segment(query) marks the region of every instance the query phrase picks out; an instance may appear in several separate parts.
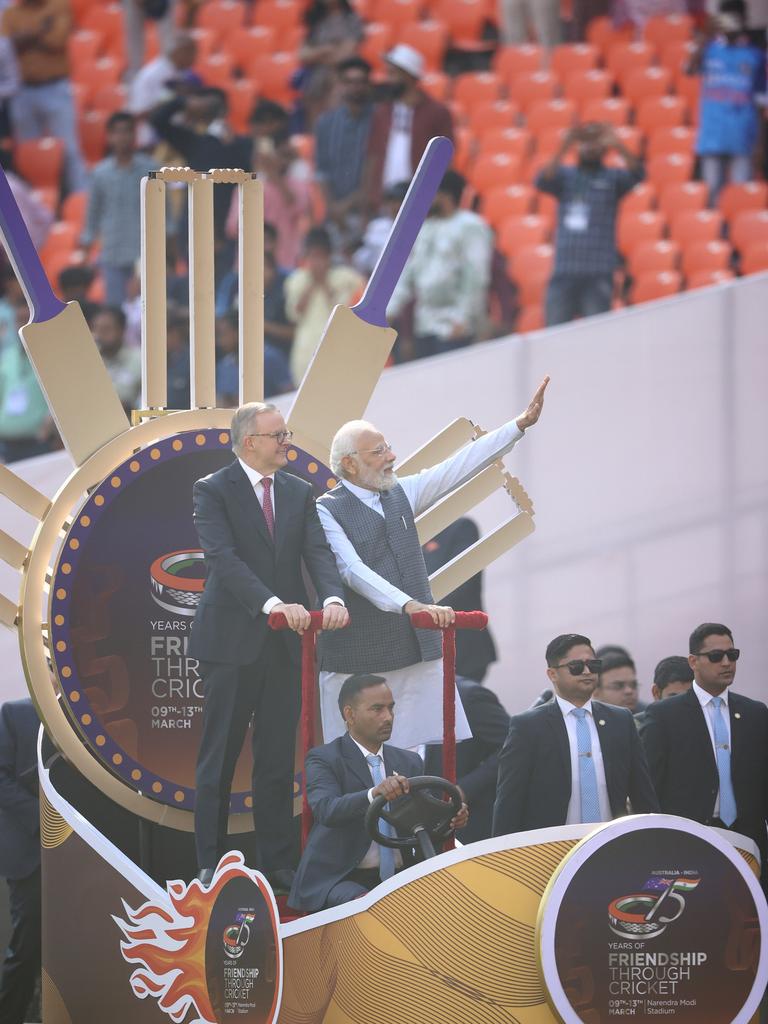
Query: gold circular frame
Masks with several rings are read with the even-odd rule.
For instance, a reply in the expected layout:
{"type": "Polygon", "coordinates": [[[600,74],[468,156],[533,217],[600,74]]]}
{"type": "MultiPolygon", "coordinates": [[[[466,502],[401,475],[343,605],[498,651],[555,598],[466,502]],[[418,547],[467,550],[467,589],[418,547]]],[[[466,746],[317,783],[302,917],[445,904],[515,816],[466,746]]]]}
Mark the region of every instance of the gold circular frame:
{"type": "MultiPolygon", "coordinates": [[[[28,559],[22,573],[18,630],[22,663],[32,698],[53,742],[80,773],[117,804],[149,821],[182,831],[193,832],[193,812],[165,805],[131,788],[97,760],[83,742],[76,728],[62,708],[57,693],[59,682],[54,660],[48,654],[48,624],[50,620],[50,586],[58,553],[73,522],[73,514],[89,491],[98,485],[133,453],[180,432],[209,428],[229,430],[232,410],[209,409],[170,413],[142,422],[106,444],[73,471],[57,493],[34,535],[28,559]]],[[[240,833],[252,828],[252,817],[246,813],[230,814],[229,831],[240,833]]]]}

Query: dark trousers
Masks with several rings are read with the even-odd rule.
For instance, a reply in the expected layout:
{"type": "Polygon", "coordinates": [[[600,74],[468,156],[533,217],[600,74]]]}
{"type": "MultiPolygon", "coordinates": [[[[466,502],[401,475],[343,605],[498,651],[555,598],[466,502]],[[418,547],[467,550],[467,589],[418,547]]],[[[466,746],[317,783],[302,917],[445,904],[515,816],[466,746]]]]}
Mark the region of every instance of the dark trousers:
{"type": "Polygon", "coordinates": [[[295,866],[297,852],[294,848],[293,797],[295,734],[300,712],[300,666],[290,655],[282,636],[270,632],[258,662],[244,666],[202,662],[200,669],[204,684],[203,729],[196,770],[195,837],[198,867],[215,867],[225,849],[231,785],[235,767],[252,717],[253,772],[252,777],[253,813],[259,853],[259,868],[265,872],[295,866]]]}
{"type": "Polygon", "coordinates": [[[0,979],[0,1021],[4,1024],[23,1024],[41,966],[41,876],[39,866],[33,873],[23,879],[8,879],[12,931],[0,979]]]}
{"type": "Polygon", "coordinates": [[[579,316],[586,317],[610,310],[613,296],[613,274],[581,275],[557,274],[550,279],[546,296],[546,326],[552,326],[569,322],[579,316]]]}

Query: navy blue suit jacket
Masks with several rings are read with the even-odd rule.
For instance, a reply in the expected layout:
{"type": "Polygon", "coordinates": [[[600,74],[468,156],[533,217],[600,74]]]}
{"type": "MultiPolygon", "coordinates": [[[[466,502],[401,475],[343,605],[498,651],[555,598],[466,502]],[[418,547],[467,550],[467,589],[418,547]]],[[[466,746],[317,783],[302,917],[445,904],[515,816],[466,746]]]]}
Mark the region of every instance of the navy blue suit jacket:
{"type": "MultiPolygon", "coordinates": [[[[189,643],[189,655],[204,661],[244,666],[257,660],[267,635],[267,617],[260,612],[265,602],[275,595],[283,602],[309,605],[302,574],[302,561],[306,567],[321,602],[333,595],[343,600],[343,585],[316,511],[311,485],[282,470],[274,474],[275,538],[270,535],[261,505],[238,459],[229,465],[194,484],[194,522],[205,558],[207,576],[204,592],[196,613],[189,643]]],[[[287,630],[284,639],[298,660],[300,643],[295,633],[287,630]]]]}
{"type": "MultiPolygon", "coordinates": [[[[358,866],[372,842],[363,825],[369,803],[367,795],[373,784],[369,767],[361,752],[349,735],[345,735],[310,751],[305,761],[305,783],[314,821],[288,900],[290,906],[298,910],[315,911],[322,908],[332,887],[358,866]]],[[[396,772],[407,777],[424,775],[423,762],[416,753],[384,744],[383,753],[386,776],[396,772]]]]}
{"type": "Polygon", "coordinates": [[[13,879],[27,877],[40,865],[39,800],[37,794],[37,742],[40,720],[30,698],[5,702],[0,709],[0,876],[13,879]]]}
{"type": "MultiPolygon", "coordinates": [[[[565,824],[571,793],[571,758],[566,726],[559,704],[554,700],[511,717],[508,735],[499,757],[499,774],[493,825],[494,836],[565,824]]],[[[628,798],[635,813],[657,812],[659,807],[633,717],[628,710],[592,700],[595,720],[605,722],[598,729],[611,813],[615,818],[626,814],[628,798]]]]}

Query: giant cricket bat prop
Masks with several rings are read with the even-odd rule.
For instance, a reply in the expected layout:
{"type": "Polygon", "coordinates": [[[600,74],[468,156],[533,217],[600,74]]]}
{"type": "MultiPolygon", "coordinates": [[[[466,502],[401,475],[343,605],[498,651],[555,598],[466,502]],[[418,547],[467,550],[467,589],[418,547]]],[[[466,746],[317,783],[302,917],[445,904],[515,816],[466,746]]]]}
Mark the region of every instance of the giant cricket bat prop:
{"type": "Polygon", "coordinates": [[[108,441],[128,429],[128,421],[79,305],[75,302],[63,303],[53,292],[4,173],[0,168],[0,232],[17,277],[24,291],[31,313],[30,322],[19,331],[63,440],[73,459],[78,466],[108,441]]]}
{"type": "Polygon", "coordinates": [[[438,136],[430,141],[423,155],[381,255],[360,301],[354,307],[336,306],[327,324],[312,361],[303,379],[288,418],[288,424],[295,434],[294,442],[327,463],[332,439],[340,424],[362,416],[396,339],[396,332],[387,326],[386,309],[422,225],[428,213],[438,186],[453,157],[453,146],[449,139],[438,136]]]}

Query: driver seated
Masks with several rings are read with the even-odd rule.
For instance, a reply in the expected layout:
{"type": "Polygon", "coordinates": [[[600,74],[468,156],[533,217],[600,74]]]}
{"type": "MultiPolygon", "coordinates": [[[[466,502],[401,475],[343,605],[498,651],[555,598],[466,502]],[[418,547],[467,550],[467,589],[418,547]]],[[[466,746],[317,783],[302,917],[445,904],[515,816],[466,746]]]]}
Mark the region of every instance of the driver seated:
{"type": "MultiPolygon", "coordinates": [[[[381,795],[392,801],[409,792],[408,778],[425,774],[422,759],[414,752],[387,745],[393,727],[395,702],[386,680],[382,675],[351,675],[342,685],[337,702],[347,728],[346,734],[310,751],[305,761],[305,786],[314,821],[287,903],[294,909],[311,912],[343,904],[360,896],[418,858],[415,850],[395,850],[372,841],[365,828],[365,816],[371,802],[381,795]]],[[[451,828],[462,828],[468,820],[467,805],[451,820],[451,828]]]]}

